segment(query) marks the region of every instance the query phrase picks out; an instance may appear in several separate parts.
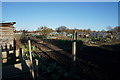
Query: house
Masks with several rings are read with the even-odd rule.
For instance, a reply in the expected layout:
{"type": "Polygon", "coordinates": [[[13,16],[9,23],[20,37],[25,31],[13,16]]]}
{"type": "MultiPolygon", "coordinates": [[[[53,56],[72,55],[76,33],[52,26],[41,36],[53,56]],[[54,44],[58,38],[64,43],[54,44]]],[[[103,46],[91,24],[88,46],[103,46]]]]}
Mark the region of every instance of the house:
{"type": "Polygon", "coordinates": [[[15,22],[10,22],[6,23],[0,23],[0,45],[10,44],[13,45],[14,33],[14,29],[13,25],[17,23],[15,22]]]}

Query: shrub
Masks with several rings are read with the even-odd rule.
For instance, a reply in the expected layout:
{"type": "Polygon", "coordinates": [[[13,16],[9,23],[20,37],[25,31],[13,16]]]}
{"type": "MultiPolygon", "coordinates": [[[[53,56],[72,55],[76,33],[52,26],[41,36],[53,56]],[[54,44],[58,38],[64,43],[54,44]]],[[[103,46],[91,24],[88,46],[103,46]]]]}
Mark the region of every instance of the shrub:
{"type": "Polygon", "coordinates": [[[33,37],[38,38],[46,38],[46,36],[42,35],[36,35],[33,37]]]}

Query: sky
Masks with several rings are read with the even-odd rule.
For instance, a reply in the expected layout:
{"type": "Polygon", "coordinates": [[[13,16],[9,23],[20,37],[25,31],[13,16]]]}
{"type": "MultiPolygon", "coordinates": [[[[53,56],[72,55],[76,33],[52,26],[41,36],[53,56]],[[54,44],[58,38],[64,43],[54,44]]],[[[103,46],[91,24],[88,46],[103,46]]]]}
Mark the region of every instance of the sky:
{"type": "Polygon", "coordinates": [[[118,2],[120,0],[0,0],[3,2],[118,2]]]}
{"type": "Polygon", "coordinates": [[[31,30],[35,30],[39,27],[44,26],[55,29],[60,26],[65,26],[71,29],[77,28],[78,29],[86,29],[97,30],[101,30],[105,29],[106,31],[106,27],[110,26],[113,27],[118,26],[118,2],[2,2],[2,21],[5,22],[16,22],[15,26],[16,30],[24,30],[22,29],[31,30]]]}

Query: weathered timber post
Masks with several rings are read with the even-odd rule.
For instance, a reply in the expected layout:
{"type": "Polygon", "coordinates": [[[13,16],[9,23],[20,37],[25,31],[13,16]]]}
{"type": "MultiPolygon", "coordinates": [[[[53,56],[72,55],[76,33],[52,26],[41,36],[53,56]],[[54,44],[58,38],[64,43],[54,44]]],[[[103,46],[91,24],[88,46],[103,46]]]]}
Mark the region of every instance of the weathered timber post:
{"type": "Polygon", "coordinates": [[[73,61],[76,61],[76,44],[77,36],[77,32],[75,31],[73,31],[73,40],[72,45],[72,49],[73,61]]]}
{"type": "Polygon", "coordinates": [[[7,55],[6,59],[3,59],[7,62],[6,63],[8,62],[9,53],[7,44],[5,44],[5,45],[6,57],[7,55]]]}
{"type": "Polygon", "coordinates": [[[19,48],[19,53],[20,53],[19,57],[22,63],[23,58],[22,55],[23,50],[22,52],[23,49],[21,48],[19,48]]]}
{"type": "Polygon", "coordinates": [[[10,45],[10,51],[12,49],[12,45],[10,43],[9,47],[10,45]]]}
{"type": "Polygon", "coordinates": [[[19,57],[22,64],[21,67],[22,65],[22,69],[24,72],[24,67],[25,63],[22,56],[24,55],[22,55],[23,53],[23,49],[21,48],[19,48],[19,55],[20,53],[19,57]]]}
{"type": "Polygon", "coordinates": [[[10,44],[7,44],[7,47],[9,51],[10,49],[10,44]]]}
{"type": "Polygon", "coordinates": [[[1,46],[1,53],[3,50],[3,46],[1,44],[0,48],[1,46]]]}
{"type": "Polygon", "coordinates": [[[21,51],[22,55],[22,57],[23,59],[25,55],[24,50],[23,48],[21,51]]]}
{"type": "Polygon", "coordinates": [[[30,60],[30,71],[32,75],[33,79],[35,79],[34,71],[33,64],[32,56],[31,45],[30,37],[28,37],[28,42],[29,48],[30,60]]]}
{"type": "Polygon", "coordinates": [[[7,44],[5,44],[5,51],[7,51],[7,44]]]}
{"type": "Polygon", "coordinates": [[[13,44],[13,56],[15,62],[16,60],[16,41],[14,37],[13,44]]]}
{"type": "Polygon", "coordinates": [[[7,63],[7,58],[8,58],[6,49],[6,45],[5,44],[5,49],[2,45],[0,46],[1,50],[0,48],[1,53],[0,51],[1,58],[0,59],[2,59],[2,63],[7,63]],[[5,52],[2,51],[6,50],[5,51],[5,52]]]}
{"type": "Polygon", "coordinates": [[[35,66],[36,70],[36,77],[38,77],[39,76],[38,71],[38,61],[39,60],[35,59],[35,63],[36,67],[35,66]]]}
{"type": "Polygon", "coordinates": [[[0,78],[1,80],[2,78],[2,44],[0,47],[0,75],[1,73],[0,78]]]}
{"type": "Polygon", "coordinates": [[[72,60],[71,67],[72,77],[74,78],[76,74],[76,44],[77,36],[77,32],[75,31],[73,31],[73,36],[72,49],[72,60]]]}

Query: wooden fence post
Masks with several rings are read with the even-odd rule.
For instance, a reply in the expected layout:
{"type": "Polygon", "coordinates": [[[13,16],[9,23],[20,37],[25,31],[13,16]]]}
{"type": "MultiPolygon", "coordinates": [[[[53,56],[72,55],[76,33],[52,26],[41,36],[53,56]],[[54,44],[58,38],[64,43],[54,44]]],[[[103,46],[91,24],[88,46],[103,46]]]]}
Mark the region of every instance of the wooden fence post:
{"type": "Polygon", "coordinates": [[[5,51],[7,51],[7,44],[5,44],[5,51]]]}
{"type": "Polygon", "coordinates": [[[19,48],[19,51],[20,55],[19,56],[22,61],[23,56],[22,58],[22,48],[19,48]]]}
{"type": "Polygon", "coordinates": [[[2,44],[0,47],[0,75],[1,73],[0,78],[1,80],[2,78],[2,44]]]}
{"type": "Polygon", "coordinates": [[[12,45],[10,43],[9,47],[10,45],[10,51],[12,49],[12,45]]]}
{"type": "Polygon", "coordinates": [[[71,67],[72,77],[74,78],[76,74],[76,61],[75,63],[76,59],[76,44],[77,36],[77,32],[75,31],[73,31],[73,36],[72,49],[72,54],[73,58],[72,56],[72,62],[71,67]]]}
{"type": "Polygon", "coordinates": [[[23,54],[22,56],[23,52],[23,49],[21,48],[19,48],[19,57],[21,61],[21,62],[23,66],[25,64],[23,58],[23,54]]]}
{"type": "Polygon", "coordinates": [[[30,37],[28,37],[28,42],[29,48],[30,60],[30,71],[32,75],[33,79],[35,79],[34,71],[33,64],[32,56],[31,45],[30,37]]]}
{"type": "Polygon", "coordinates": [[[6,57],[7,55],[6,59],[3,60],[6,60],[6,64],[8,61],[9,53],[7,44],[5,44],[5,45],[6,57]]]}
{"type": "Polygon", "coordinates": [[[72,45],[72,49],[73,61],[76,61],[76,44],[77,36],[77,32],[75,31],[73,31],[73,40],[72,45]]]}
{"type": "Polygon", "coordinates": [[[16,56],[16,41],[14,37],[13,43],[13,47],[14,57],[16,56]]]}
{"type": "Polygon", "coordinates": [[[16,41],[14,37],[13,44],[13,61],[17,62],[16,61],[16,41]]]}
{"type": "Polygon", "coordinates": [[[1,44],[1,53],[3,50],[3,46],[1,44]]]}

